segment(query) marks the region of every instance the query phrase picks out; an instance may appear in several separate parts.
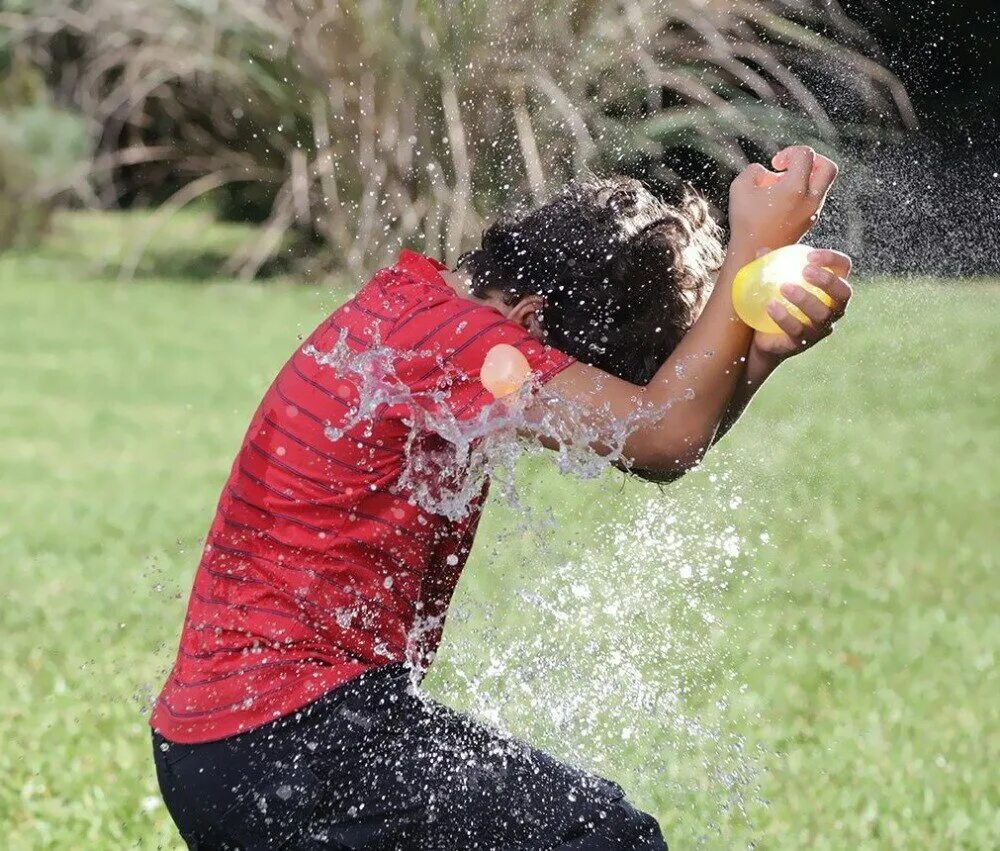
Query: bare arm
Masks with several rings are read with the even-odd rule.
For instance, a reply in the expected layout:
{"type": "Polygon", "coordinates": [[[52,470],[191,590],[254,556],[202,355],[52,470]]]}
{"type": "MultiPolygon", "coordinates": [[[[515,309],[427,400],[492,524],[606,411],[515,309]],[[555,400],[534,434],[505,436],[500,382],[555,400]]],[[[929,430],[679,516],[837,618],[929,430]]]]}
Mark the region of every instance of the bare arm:
{"type": "Polygon", "coordinates": [[[755,352],[751,343],[751,349],[747,357],[743,378],[732,398],[717,432],[713,444],[722,438],[735,424],[745,411],[753,397],[781,362],[765,356],[759,353],[755,352]]]}
{"type": "MultiPolygon", "coordinates": [[[[698,320],[646,386],[635,385],[583,363],[576,363],[552,379],[547,386],[547,395],[567,402],[571,416],[589,417],[593,424],[631,422],[636,424],[625,440],[621,458],[638,469],[666,473],[680,472],[696,464],[712,441],[744,372],[743,361],[754,333],[735,316],[728,293],[737,269],[753,258],[753,250],[731,248],[719,277],[719,283],[698,320]]],[[[606,444],[596,441],[593,448],[600,452],[609,452],[612,440],[606,444]]],[[[564,437],[573,440],[572,429],[564,437]]]]}
{"type": "Polygon", "coordinates": [[[568,368],[548,382],[546,400],[532,405],[528,414],[546,425],[536,433],[542,442],[555,448],[574,439],[574,428],[553,434],[552,405],[565,403],[564,423],[588,419],[599,429],[608,423],[608,440],[591,439],[594,450],[607,453],[615,446],[611,423],[637,422],[626,438],[620,455],[625,464],[653,479],[666,480],[677,476],[697,463],[719,434],[740,412],[756,387],[743,387],[754,332],[739,321],[731,305],[731,285],[737,271],[763,247],[794,243],[812,224],[835,177],[836,166],[807,148],[792,148],[778,154],[773,164],[787,170],[780,174],[752,165],[734,181],[730,198],[732,240],[715,289],[698,320],[646,387],[636,386],[580,362],[568,368]]]}

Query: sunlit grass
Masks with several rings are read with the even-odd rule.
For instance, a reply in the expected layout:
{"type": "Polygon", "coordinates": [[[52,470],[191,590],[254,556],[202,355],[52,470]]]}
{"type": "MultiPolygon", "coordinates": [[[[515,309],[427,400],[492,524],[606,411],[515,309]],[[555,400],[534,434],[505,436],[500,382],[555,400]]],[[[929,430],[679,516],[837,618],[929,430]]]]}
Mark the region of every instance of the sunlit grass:
{"type": "Polygon", "coordinates": [[[56,213],[45,243],[33,251],[21,251],[14,253],[28,269],[37,269],[45,277],[66,274],[91,278],[158,278],[170,281],[216,279],[234,252],[259,236],[259,231],[252,225],[216,222],[212,209],[203,203],[175,213],[162,210],[136,210],[127,212],[113,212],[82,210],[63,210],[56,213]]]}
{"type": "MultiPolygon", "coordinates": [[[[995,524],[998,348],[994,333],[1000,293],[995,284],[861,283],[854,313],[827,345],[779,374],[703,472],[661,494],[650,486],[604,482],[582,487],[533,463],[523,497],[538,510],[552,506],[551,552],[579,553],[608,544],[589,540],[594,523],[632,517],[648,500],[670,499],[685,511],[704,511],[713,472],[744,496],[738,523],[747,536],[767,530],[771,541],[743,558],[749,577],[732,585],[720,605],[718,675],[730,674],[705,694],[729,694],[729,705],[704,711],[761,752],[760,793],[748,816],[719,814],[718,790],[682,752],[670,786],[642,778],[647,740],[623,754],[617,771],[632,796],[660,817],[673,846],[732,849],[754,838],[761,848],[995,847],[1000,799],[996,655],[1000,637],[995,524]]],[[[171,660],[201,537],[251,411],[266,384],[297,342],[339,299],[325,288],[96,279],[56,243],[42,252],[0,258],[0,373],[0,549],[3,639],[0,643],[0,825],[8,848],[177,847],[177,841],[156,795],[143,709],[171,660]]],[[[475,615],[452,621],[433,690],[461,695],[452,676],[483,628],[482,604],[494,602],[491,641],[517,632],[530,613],[506,595],[553,567],[532,545],[516,543],[509,512],[497,509],[486,523],[456,603],[475,615]]],[[[583,659],[567,659],[568,670],[600,677],[583,659]]]]}

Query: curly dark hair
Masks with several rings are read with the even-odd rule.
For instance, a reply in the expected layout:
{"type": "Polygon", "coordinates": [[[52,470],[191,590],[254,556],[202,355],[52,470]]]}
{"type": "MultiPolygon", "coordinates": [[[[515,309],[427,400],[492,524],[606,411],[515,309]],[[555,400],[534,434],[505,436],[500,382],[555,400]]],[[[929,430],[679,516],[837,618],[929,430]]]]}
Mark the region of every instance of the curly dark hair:
{"type": "Polygon", "coordinates": [[[573,181],[544,205],[501,218],[483,233],[481,246],[463,255],[457,267],[470,275],[473,294],[480,298],[497,291],[509,305],[530,294],[540,294],[546,301],[540,318],[547,343],[574,357],[634,383],[647,384],[700,313],[722,260],[721,231],[702,196],[683,183],[670,187],[674,199],[657,198],[639,181],[624,177],[573,181]]]}

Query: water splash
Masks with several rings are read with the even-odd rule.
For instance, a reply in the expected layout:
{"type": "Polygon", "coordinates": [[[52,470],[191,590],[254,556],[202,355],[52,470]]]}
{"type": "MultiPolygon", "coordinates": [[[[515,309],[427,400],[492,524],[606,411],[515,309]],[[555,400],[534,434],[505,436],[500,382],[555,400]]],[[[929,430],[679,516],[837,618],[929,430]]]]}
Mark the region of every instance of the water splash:
{"type": "MultiPolygon", "coordinates": [[[[358,430],[366,439],[372,437],[372,425],[379,412],[398,405],[405,408],[404,424],[409,428],[405,450],[406,464],[396,487],[423,509],[455,520],[465,516],[488,479],[498,484],[508,502],[518,503],[513,473],[520,458],[544,452],[537,436],[546,436],[559,443],[555,452],[546,452],[561,473],[583,479],[597,478],[613,466],[628,466],[623,451],[630,434],[667,416],[676,402],[693,399],[694,391],[687,387],[662,405],[641,408],[624,418],[613,415],[609,406],[580,406],[548,394],[533,376],[517,392],[484,405],[472,418],[458,418],[448,405],[448,386],[415,392],[399,375],[401,364],[435,356],[432,351],[403,351],[382,345],[377,337],[367,349],[357,352],[350,347],[346,331],[341,333],[334,347],[324,352],[309,344],[302,351],[320,364],[334,370],[341,381],[350,382],[355,398],[344,419],[325,428],[326,437],[334,442],[358,430]],[[426,440],[429,435],[439,438],[431,447],[426,440]],[[602,445],[600,453],[591,447],[602,445]]],[[[457,378],[455,368],[437,357],[446,377],[457,378]]],[[[686,373],[683,362],[676,367],[679,379],[686,373]]]]}
{"type": "MultiPolygon", "coordinates": [[[[701,786],[703,801],[714,801],[716,829],[727,814],[746,822],[761,759],[738,731],[745,726],[729,699],[744,688],[731,672],[729,657],[736,638],[727,615],[731,598],[753,577],[749,566],[755,550],[737,528],[742,501],[730,476],[702,472],[702,494],[686,493],[683,502],[661,494],[652,499],[629,499],[626,511],[593,529],[575,557],[559,559],[544,543],[560,536],[557,529],[538,535],[533,569],[505,581],[500,592],[516,613],[480,603],[465,607],[445,647],[446,673],[433,684],[444,698],[568,761],[619,779],[656,801],[690,801],[692,785],[701,786]],[[621,778],[628,765],[634,776],[621,778]],[[537,559],[550,562],[541,571],[537,559]]],[[[503,557],[494,558],[489,570],[503,569],[503,557]]]]}
{"type": "MultiPolygon", "coordinates": [[[[533,432],[562,436],[558,452],[545,452],[566,477],[597,480],[621,459],[626,439],[637,427],[669,414],[670,406],[692,394],[689,389],[665,407],[616,422],[607,410],[577,410],[530,383],[515,395],[489,403],[472,419],[458,419],[446,403],[445,391],[413,392],[399,376],[408,361],[428,354],[402,352],[377,345],[358,354],[342,339],[327,353],[308,347],[305,352],[355,385],[357,399],[344,421],[326,430],[331,441],[367,427],[383,407],[404,405],[409,433],[404,471],[396,486],[423,509],[452,518],[463,517],[490,478],[494,494],[513,520],[505,535],[535,540],[535,568],[519,582],[506,579],[505,541],[494,542],[496,555],[487,568],[502,581],[503,607],[490,600],[451,609],[445,674],[432,678],[438,696],[569,761],[610,776],[621,776],[623,765],[640,766],[636,785],[668,798],[683,792],[686,781],[677,762],[696,766],[713,785],[720,815],[731,808],[744,815],[758,764],[740,735],[725,722],[730,690],[741,688],[725,670],[725,657],[733,638],[722,631],[729,594],[748,577],[749,548],[737,528],[742,499],[728,475],[700,472],[707,492],[692,502],[688,492],[683,503],[658,491],[656,498],[631,503],[622,520],[612,514],[590,530],[569,559],[549,545],[570,533],[559,528],[558,511],[543,515],[520,495],[516,473],[525,458],[543,453],[538,440],[522,436],[527,425],[533,432]],[[600,440],[607,451],[599,454],[590,447],[600,440]]],[[[408,640],[413,643],[441,628],[440,618],[416,618],[408,640]]]]}

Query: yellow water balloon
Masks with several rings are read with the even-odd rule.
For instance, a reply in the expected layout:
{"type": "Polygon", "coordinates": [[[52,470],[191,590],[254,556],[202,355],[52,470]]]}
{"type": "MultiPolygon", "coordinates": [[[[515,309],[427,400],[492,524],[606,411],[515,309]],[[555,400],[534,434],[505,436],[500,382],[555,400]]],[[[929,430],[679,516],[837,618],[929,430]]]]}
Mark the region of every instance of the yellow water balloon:
{"type": "Polygon", "coordinates": [[[813,249],[808,245],[796,244],[774,250],[758,258],[741,268],[735,277],[732,288],[732,298],[734,307],[741,320],[752,328],[767,333],[783,333],[767,311],[768,304],[773,300],[779,300],[792,315],[807,324],[811,324],[809,319],[802,311],[783,296],[779,288],[786,284],[795,284],[810,292],[830,307],[834,300],[823,290],[805,281],[803,271],[808,264],[808,255],[813,249]]]}
{"type": "Polygon", "coordinates": [[[530,365],[522,352],[512,345],[502,343],[494,346],[488,351],[480,373],[480,380],[484,387],[491,392],[494,397],[498,399],[516,392],[521,388],[530,375],[530,365]]]}

